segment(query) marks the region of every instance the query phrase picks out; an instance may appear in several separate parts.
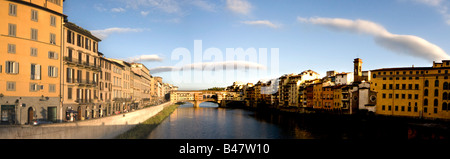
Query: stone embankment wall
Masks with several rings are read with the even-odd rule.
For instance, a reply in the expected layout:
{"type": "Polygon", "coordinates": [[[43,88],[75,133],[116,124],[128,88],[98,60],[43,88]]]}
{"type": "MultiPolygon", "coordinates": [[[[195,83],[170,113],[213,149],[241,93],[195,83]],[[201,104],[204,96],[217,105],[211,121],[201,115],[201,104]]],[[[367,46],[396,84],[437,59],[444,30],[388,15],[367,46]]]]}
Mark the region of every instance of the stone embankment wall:
{"type": "Polygon", "coordinates": [[[152,117],[171,104],[170,102],[155,106],[150,107],[132,112],[101,118],[82,121],[65,123],[60,123],[35,126],[26,125],[20,126],[4,126],[0,127],[0,139],[110,139],[127,131],[142,122],[152,117]]]}

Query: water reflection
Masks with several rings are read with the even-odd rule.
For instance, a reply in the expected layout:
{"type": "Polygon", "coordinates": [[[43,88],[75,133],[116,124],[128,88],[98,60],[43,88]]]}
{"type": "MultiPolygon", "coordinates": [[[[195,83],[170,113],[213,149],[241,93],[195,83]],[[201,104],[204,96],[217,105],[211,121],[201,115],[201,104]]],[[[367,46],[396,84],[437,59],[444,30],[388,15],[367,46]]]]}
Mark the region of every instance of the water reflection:
{"type": "Polygon", "coordinates": [[[218,108],[218,104],[206,102],[201,104],[200,103],[200,108],[193,108],[193,104],[183,104],[176,110],[155,129],[151,133],[148,138],[153,139],[280,139],[303,138],[310,138],[310,134],[306,132],[298,127],[294,127],[292,130],[280,127],[280,126],[269,121],[259,119],[255,113],[247,110],[237,109],[218,108]]]}
{"type": "Polygon", "coordinates": [[[268,112],[255,112],[241,109],[219,108],[217,104],[208,102],[200,104],[200,108],[194,108],[192,104],[183,104],[176,110],[156,128],[152,131],[148,138],[153,139],[375,139],[408,139],[408,128],[405,122],[400,121],[382,120],[362,120],[357,118],[346,116],[298,115],[268,112]]]}

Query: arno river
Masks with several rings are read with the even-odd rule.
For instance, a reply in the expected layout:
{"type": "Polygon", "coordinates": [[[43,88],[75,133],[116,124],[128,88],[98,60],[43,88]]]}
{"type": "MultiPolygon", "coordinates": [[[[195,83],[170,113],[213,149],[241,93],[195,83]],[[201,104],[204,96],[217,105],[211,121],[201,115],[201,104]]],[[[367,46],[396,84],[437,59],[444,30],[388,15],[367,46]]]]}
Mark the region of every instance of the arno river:
{"type": "Polygon", "coordinates": [[[411,135],[410,127],[404,121],[378,120],[368,120],[357,118],[347,117],[311,116],[274,113],[265,112],[265,113],[241,109],[223,108],[218,108],[217,104],[205,102],[200,105],[200,108],[193,108],[193,104],[183,104],[150,133],[148,139],[379,139],[408,139],[408,134],[411,135]]]}

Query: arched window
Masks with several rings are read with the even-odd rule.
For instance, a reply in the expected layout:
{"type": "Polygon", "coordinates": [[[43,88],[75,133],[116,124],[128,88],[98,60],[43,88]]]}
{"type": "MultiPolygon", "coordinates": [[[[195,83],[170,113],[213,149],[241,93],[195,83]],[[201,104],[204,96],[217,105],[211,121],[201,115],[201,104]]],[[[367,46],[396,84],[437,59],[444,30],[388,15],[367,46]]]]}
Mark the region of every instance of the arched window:
{"type": "Polygon", "coordinates": [[[425,80],[424,86],[427,87],[429,86],[429,81],[427,80],[425,80]]]}
{"type": "Polygon", "coordinates": [[[450,89],[448,87],[448,82],[444,82],[443,87],[444,90],[450,89]]]}
{"type": "Polygon", "coordinates": [[[438,95],[439,90],[437,89],[435,89],[434,94],[435,97],[439,96],[438,95]]]}
{"type": "Polygon", "coordinates": [[[439,80],[435,80],[435,87],[439,87],[439,80]]]}
{"type": "Polygon", "coordinates": [[[424,96],[428,96],[428,89],[425,89],[424,92],[424,96]]]}
{"type": "Polygon", "coordinates": [[[434,101],[434,106],[438,106],[438,100],[436,98],[434,101]]]}
{"type": "Polygon", "coordinates": [[[447,103],[444,102],[442,105],[442,110],[447,110],[448,106],[447,103]]]}
{"type": "Polygon", "coordinates": [[[444,92],[443,94],[443,98],[441,99],[446,100],[448,99],[447,94],[448,96],[447,92],[444,92]]]}
{"type": "Polygon", "coordinates": [[[424,106],[428,106],[428,99],[424,99],[424,103],[423,104],[424,106]]]}

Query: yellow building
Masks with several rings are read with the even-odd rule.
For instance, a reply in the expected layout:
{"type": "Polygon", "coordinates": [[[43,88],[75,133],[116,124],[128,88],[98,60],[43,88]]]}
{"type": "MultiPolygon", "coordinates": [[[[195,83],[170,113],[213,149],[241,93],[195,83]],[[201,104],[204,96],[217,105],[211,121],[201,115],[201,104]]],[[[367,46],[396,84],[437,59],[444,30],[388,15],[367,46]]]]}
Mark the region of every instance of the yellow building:
{"type": "Polygon", "coordinates": [[[65,22],[64,27],[64,41],[63,74],[62,80],[63,92],[62,98],[63,102],[63,111],[65,112],[66,120],[71,120],[69,121],[97,118],[102,114],[101,110],[105,107],[99,97],[99,77],[101,70],[100,59],[98,51],[98,44],[101,40],[93,35],[88,31],[70,22],[65,22]]]}
{"type": "Polygon", "coordinates": [[[30,122],[35,119],[42,119],[56,122],[62,120],[62,116],[60,102],[60,77],[59,72],[61,64],[62,41],[61,39],[64,15],[63,14],[63,1],[59,0],[35,0],[31,1],[23,0],[18,0],[14,1],[0,1],[0,51],[0,88],[1,122],[8,124],[25,124],[30,122]]]}
{"type": "Polygon", "coordinates": [[[323,95],[322,82],[317,83],[313,84],[313,108],[316,109],[321,109],[323,108],[322,101],[323,101],[322,99],[323,95]]]}
{"type": "Polygon", "coordinates": [[[449,82],[450,60],[443,60],[442,64],[434,62],[432,67],[416,67],[394,68],[386,68],[373,70],[372,73],[371,89],[377,92],[377,101],[376,114],[392,116],[403,116],[423,118],[431,118],[450,119],[450,110],[448,104],[450,103],[449,92],[450,94],[449,82]]]}

